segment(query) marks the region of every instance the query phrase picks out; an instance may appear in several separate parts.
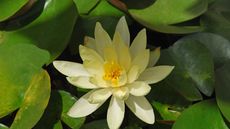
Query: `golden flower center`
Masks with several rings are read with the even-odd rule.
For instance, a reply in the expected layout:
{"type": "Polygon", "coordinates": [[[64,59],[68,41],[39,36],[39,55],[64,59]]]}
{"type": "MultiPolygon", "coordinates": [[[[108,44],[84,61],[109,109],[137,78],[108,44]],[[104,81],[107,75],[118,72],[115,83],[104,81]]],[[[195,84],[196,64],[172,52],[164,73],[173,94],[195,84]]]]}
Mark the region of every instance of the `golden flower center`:
{"type": "Polygon", "coordinates": [[[104,74],[103,79],[112,84],[112,86],[117,86],[119,82],[119,78],[122,72],[122,69],[119,64],[118,64],[114,62],[108,62],[104,64],[104,74]]]}

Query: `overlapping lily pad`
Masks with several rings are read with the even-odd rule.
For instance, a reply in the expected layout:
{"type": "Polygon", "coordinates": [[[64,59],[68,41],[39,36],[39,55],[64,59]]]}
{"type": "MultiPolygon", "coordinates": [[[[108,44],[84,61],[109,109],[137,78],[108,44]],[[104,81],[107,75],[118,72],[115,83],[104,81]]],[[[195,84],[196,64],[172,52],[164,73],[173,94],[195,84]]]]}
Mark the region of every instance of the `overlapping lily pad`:
{"type": "Polygon", "coordinates": [[[60,122],[62,122],[69,126],[69,127],[74,129],[78,129],[81,127],[85,120],[85,118],[72,118],[67,115],[67,113],[72,106],[76,101],[77,100],[68,93],[68,92],[59,90],[61,91],[52,91],[50,100],[47,108],[44,115],[43,115],[41,119],[35,127],[35,129],[48,128],[55,128],[53,127],[59,128],[61,127],[60,122]]]}
{"type": "Polygon", "coordinates": [[[27,44],[6,44],[6,43],[0,45],[0,68],[1,66],[0,73],[0,117],[2,117],[20,107],[23,102],[24,96],[30,85],[31,80],[33,76],[41,70],[42,65],[46,63],[49,59],[49,54],[47,51],[40,49],[33,45],[27,44]]]}
{"type": "Polygon", "coordinates": [[[23,28],[12,31],[0,31],[1,36],[0,37],[0,44],[3,43],[23,43],[34,44],[41,48],[45,49],[49,51],[51,55],[50,61],[54,60],[65,48],[66,47],[72,33],[73,27],[75,23],[76,19],[78,15],[76,7],[73,1],[71,0],[61,0],[63,1],[57,0],[49,0],[51,1],[46,1],[44,8],[40,16],[37,18],[31,23],[23,28]]]}
{"type": "Polygon", "coordinates": [[[44,70],[39,73],[40,74],[35,75],[30,83],[30,85],[27,90],[24,97],[23,101],[20,108],[17,113],[11,126],[11,129],[28,129],[33,127],[39,120],[44,112],[49,100],[51,89],[49,74],[45,71],[44,70]]]}
{"type": "Polygon", "coordinates": [[[208,5],[208,1],[206,0],[188,0],[184,1],[178,0],[157,0],[150,6],[146,8],[142,9],[132,9],[128,10],[132,17],[140,23],[149,28],[160,32],[171,33],[190,33],[200,31],[203,29],[198,25],[199,26],[178,26],[174,24],[176,24],[190,20],[204,13],[207,9],[208,5]]]}
{"type": "Polygon", "coordinates": [[[24,6],[29,0],[1,0],[0,9],[0,13],[1,11],[0,16],[0,22],[5,20],[11,17],[12,16],[24,6]]]}
{"type": "Polygon", "coordinates": [[[230,87],[229,83],[230,77],[230,62],[227,63],[222,67],[216,70],[216,95],[217,103],[221,111],[227,120],[230,121],[230,93],[229,95],[230,87]]]}
{"type": "Polygon", "coordinates": [[[168,82],[164,82],[167,84],[171,86],[177,90],[177,91],[188,99],[193,101],[202,99],[202,97],[198,90],[198,89],[206,95],[209,96],[213,93],[214,87],[214,65],[212,56],[210,52],[203,44],[199,43],[199,41],[187,40],[182,39],[178,41],[172,47],[167,50],[163,51],[160,61],[161,64],[166,64],[175,65],[175,69],[173,71],[166,80],[168,82]]]}
{"type": "Polygon", "coordinates": [[[225,123],[215,102],[216,101],[211,100],[208,100],[195,104],[184,111],[181,116],[177,119],[176,123],[174,124],[172,129],[228,129],[228,128],[225,123]]]}

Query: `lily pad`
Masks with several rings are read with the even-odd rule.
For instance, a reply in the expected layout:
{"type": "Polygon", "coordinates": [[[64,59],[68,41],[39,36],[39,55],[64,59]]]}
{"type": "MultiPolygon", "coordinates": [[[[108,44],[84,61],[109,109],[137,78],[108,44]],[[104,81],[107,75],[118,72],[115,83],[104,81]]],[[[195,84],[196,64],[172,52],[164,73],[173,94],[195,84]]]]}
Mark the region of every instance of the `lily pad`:
{"type": "Polygon", "coordinates": [[[67,45],[71,36],[76,19],[78,15],[76,7],[73,1],[71,0],[49,0],[51,1],[46,1],[44,8],[40,16],[33,21],[33,22],[26,26],[20,29],[12,31],[4,31],[0,32],[1,34],[0,44],[7,43],[23,43],[34,44],[41,48],[45,49],[49,51],[51,55],[50,62],[60,55],[67,45]],[[58,47],[53,47],[56,46],[58,47]]]}
{"type": "Polygon", "coordinates": [[[225,64],[229,59],[230,61],[230,41],[229,41],[221,36],[211,33],[198,33],[193,35],[187,36],[183,38],[183,42],[198,42],[204,45],[205,45],[206,49],[207,47],[211,53],[212,56],[214,61],[215,68],[218,68],[225,64]]]}
{"type": "Polygon", "coordinates": [[[230,96],[229,92],[230,88],[229,82],[230,78],[230,62],[227,63],[222,67],[216,70],[216,87],[215,92],[216,90],[216,95],[217,103],[221,111],[227,120],[230,121],[230,110],[229,112],[230,104],[230,96]]]}
{"type": "Polygon", "coordinates": [[[29,0],[1,0],[0,9],[0,13],[1,11],[0,16],[0,22],[5,20],[12,16],[24,6],[29,0]]]}
{"type": "Polygon", "coordinates": [[[188,40],[184,40],[184,37],[183,39],[179,40],[170,48],[162,52],[160,60],[160,64],[163,64],[174,65],[175,67],[171,74],[169,76],[165,81],[167,81],[168,82],[164,82],[174,88],[187,99],[193,101],[202,99],[202,97],[197,88],[203,93],[208,96],[209,96],[213,93],[214,87],[214,65],[212,56],[210,52],[204,45],[197,41],[188,40]]]}
{"type": "Polygon", "coordinates": [[[40,74],[35,75],[30,83],[30,85],[28,88],[28,89],[25,94],[24,99],[20,108],[16,115],[16,116],[11,126],[11,129],[29,129],[33,127],[39,120],[44,112],[49,100],[51,89],[49,74],[45,71],[44,70],[39,73],[40,74]]]}
{"type": "Polygon", "coordinates": [[[217,105],[216,105],[215,101],[211,100],[206,100],[208,101],[203,101],[199,103],[195,104],[184,111],[181,116],[177,119],[176,123],[174,124],[172,129],[228,129],[221,115],[217,105]]]}
{"type": "Polygon", "coordinates": [[[215,0],[215,1],[209,9],[204,15],[202,15],[201,19],[201,23],[203,27],[204,27],[206,32],[210,32],[218,34],[224,37],[230,41],[230,7],[229,9],[230,1],[228,0],[215,0]]]}
{"type": "Polygon", "coordinates": [[[142,9],[129,9],[128,11],[135,20],[136,20],[143,25],[149,28],[160,32],[169,33],[190,33],[195,32],[203,30],[200,26],[178,26],[174,24],[176,24],[184,22],[195,18],[199,16],[204,13],[207,9],[208,5],[208,1],[204,0],[188,0],[184,1],[178,0],[156,0],[154,3],[146,8],[142,9]]]}
{"type": "Polygon", "coordinates": [[[79,14],[84,15],[84,14],[88,14],[90,11],[91,10],[97,5],[100,0],[74,0],[75,3],[78,9],[79,13],[79,14]]]}
{"type": "Polygon", "coordinates": [[[35,127],[35,129],[48,128],[53,128],[57,126],[59,122],[62,122],[69,126],[70,128],[74,129],[78,129],[81,127],[85,120],[85,118],[73,118],[68,116],[67,113],[76,101],[77,100],[68,93],[69,92],[63,91],[57,91],[53,90],[51,93],[51,97],[47,108],[44,114],[38,123],[35,127]]]}
{"type": "Polygon", "coordinates": [[[29,44],[8,44],[4,43],[6,44],[0,44],[0,68],[1,66],[0,73],[0,118],[8,114],[16,109],[20,107],[23,102],[24,97],[25,93],[29,87],[30,82],[33,76],[41,70],[42,65],[46,63],[49,59],[49,54],[47,51],[40,49],[33,45],[29,44]]]}

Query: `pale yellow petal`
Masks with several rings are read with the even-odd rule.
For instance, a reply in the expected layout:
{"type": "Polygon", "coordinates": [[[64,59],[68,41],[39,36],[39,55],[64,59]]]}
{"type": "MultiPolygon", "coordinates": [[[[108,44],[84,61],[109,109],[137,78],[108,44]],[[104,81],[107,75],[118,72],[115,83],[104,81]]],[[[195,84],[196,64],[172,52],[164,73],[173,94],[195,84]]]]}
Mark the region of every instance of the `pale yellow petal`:
{"type": "Polygon", "coordinates": [[[153,124],[155,122],[155,118],[152,106],[151,105],[145,97],[137,97],[130,95],[128,99],[125,102],[126,104],[133,113],[140,119],[145,122],[149,124],[153,124]]]}
{"type": "Polygon", "coordinates": [[[103,76],[98,76],[96,75],[90,78],[90,82],[96,85],[102,87],[100,88],[104,87],[103,88],[109,87],[111,86],[107,85],[106,81],[101,77],[103,76]]]}
{"type": "Polygon", "coordinates": [[[95,29],[95,33],[93,34],[95,34],[95,38],[97,51],[103,58],[104,52],[104,48],[111,44],[111,39],[107,32],[105,31],[99,22],[97,22],[96,25],[95,29]]]}
{"type": "Polygon", "coordinates": [[[118,98],[124,100],[126,100],[127,99],[129,95],[129,91],[128,87],[125,86],[121,87],[113,88],[113,95],[118,98]]]}
{"type": "Polygon", "coordinates": [[[90,77],[80,76],[78,77],[67,77],[67,81],[71,84],[77,87],[87,89],[93,89],[100,88],[100,87],[95,85],[91,83],[89,79],[90,79],[90,77]]]}
{"type": "Polygon", "coordinates": [[[112,94],[111,89],[109,88],[104,88],[102,89],[95,90],[89,97],[88,100],[90,103],[100,103],[105,100],[109,98],[112,94]]]}
{"type": "Polygon", "coordinates": [[[174,66],[154,66],[156,67],[152,67],[147,69],[142,73],[141,74],[138,79],[138,80],[143,81],[144,81],[149,84],[157,83],[158,82],[162,80],[168,76],[174,68],[174,66]]]}
{"type": "Polygon", "coordinates": [[[88,70],[87,71],[91,74],[95,74],[99,75],[97,74],[102,75],[103,73],[103,69],[104,61],[102,57],[95,51],[94,50],[81,45],[79,46],[80,54],[80,55],[83,61],[84,68],[88,70]]]}
{"type": "Polygon", "coordinates": [[[126,85],[129,89],[129,93],[135,96],[144,96],[148,94],[150,92],[151,88],[147,83],[139,81],[137,81],[126,85]]]}
{"type": "Polygon", "coordinates": [[[122,123],[123,119],[124,119],[125,107],[124,101],[120,99],[113,96],[112,96],[108,110],[107,115],[107,122],[110,129],[119,129],[119,128],[122,123]]]}
{"type": "Polygon", "coordinates": [[[92,113],[98,109],[106,100],[102,101],[99,103],[95,104],[89,103],[88,99],[89,97],[95,90],[93,90],[89,92],[83,96],[78,100],[77,101],[71,108],[67,114],[71,117],[75,117],[75,118],[79,117],[83,117],[88,115],[92,113]]]}
{"type": "Polygon", "coordinates": [[[94,38],[87,36],[85,36],[84,39],[84,44],[85,46],[94,50],[97,51],[96,46],[96,42],[94,38]]]}
{"type": "Polygon", "coordinates": [[[56,69],[63,74],[67,76],[73,77],[82,76],[89,76],[89,74],[85,68],[84,68],[82,64],[72,62],[66,61],[54,61],[53,64],[56,69]]]}
{"type": "Polygon", "coordinates": [[[122,17],[121,17],[116,27],[116,28],[115,32],[119,32],[119,33],[121,36],[123,40],[127,47],[128,46],[130,45],[130,35],[128,26],[126,20],[125,21],[125,16],[124,16],[122,17]]]}
{"type": "Polygon", "coordinates": [[[136,57],[138,53],[142,53],[146,48],[147,40],[146,34],[146,30],[144,29],[142,29],[137,35],[133,41],[130,47],[131,57],[134,58],[136,57]]]}
{"type": "Polygon", "coordinates": [[[110,45],[110,46],[104,48],[104,60],[110,62],[118,63],[117,54],[115,49],[114,46],[110,45]]]}
{"type": "Polygon", "coordinates": [[[90,48],[84,47],[86,46],[79,45],[79,51],[81,58],[83,61],[88,60],[94,60],[99,62],[102,63],[104,62],[103,58],[94,50],[90,48]]]}
{"type": "Polygon", "coordinates": [[[129,68],[131,63],[131,58],[130,54],[129,49],[125,44],[120,35],[118,32],[115,32],[114,38],[113,39],[113,43],[115,46],[117,52],[119,63],[122,66],[126,69],[127,72],[129,68]]]}
{"type": "Polygon", "coordinates": [[[134,65],[134,66],[131,67],[128,72],[128,83],[131,83],[135,81],[138,77],[140,73],[139,72],[139,67],[134,65]]]}
{"type": "Polygon", "coordinates": [[[155,50],[150,52],[150,57],[148,67],[152,67],[156,64],[160,57],[160,48],[156,48],[155,50]]]}
{"type": "Polygon", "coordinates": [[[133,60],[131,66],[138,66],[139,68],[139,72],[142,73],[146,68],[148,64],[149,60],[149,50],[148,49],[144,50],[142,53],[138,53],[134,59],[133,60]]]}

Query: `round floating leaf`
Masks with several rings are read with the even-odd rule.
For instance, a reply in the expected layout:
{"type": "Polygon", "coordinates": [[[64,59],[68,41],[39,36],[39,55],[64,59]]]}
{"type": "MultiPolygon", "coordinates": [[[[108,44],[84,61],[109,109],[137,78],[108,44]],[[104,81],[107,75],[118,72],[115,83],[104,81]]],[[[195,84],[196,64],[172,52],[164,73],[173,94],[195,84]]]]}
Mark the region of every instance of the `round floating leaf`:
{"type": "Polygon", "coordinates": [[[81,14],[88,14],[90,11],[91,10],[97,5],[100,0],[74,0],[75,3],[78,9],[80,15],[81,14]]]}
{"type": "Polygon", "coordinates": [[[139,22],[145,26],[149,28],[160,32],[171,33],[189,33],[196,32],[202,30],[202,28],[198,26],[182,26],[182,27],[174,25],[172,24],[177,24],[186,21],[190,20],[204,13],[207,9],[208,5],[208,1],[204,0],[188,0],[184,1],[178,0],[157,0],[150,6],[146,8],[142,9],[132,9],[128,10],[132,17],[139,22]]]}
{"type": "Polygon", "coordinates": [[[203,44],[207,48],[208,48],[212,55],[214,61],[215,67],[216,68],[221,67],[226,61],[230,60],[230,41],[218,35],[210,33],[199,33],[197,34],[191,35],[184,38],[183,37],[183,42],[191,42],[189,41],[199,42],[203,44]]]}
{"type": "Polygon", "coordinates": [[[107,2],[107,0],[101,0],[98,4],[89,14],[91,16],[113,16],[122,17],[120,16],[124,15],[124,13],[107,2]]]}
{"type": "Polygon", "coordinates": [[[76,101],[77,100],[68,93],[69,92],[62,91],[58,91],[58,92],[61,96],[62,97],[62,101],[63,105],[62,106],[62,110],[61,119],[65,124],[74,129],[79,129],[81,127],[85,120],[85,118],[73,118],[67,115],[67,113],[72,106],[73,106],[76,101]]]}
{"type": "Polygon", "coordinates": [[[230,121],[230,93],[229,95],[230,87],[229,83],[230,77],[230,62],[227,63],[222,67],[216,70],[216,87],[215,92],[216,90],[216,95],[217,103],[221,111],[227,120],[230,121]]]}
{"type": "Polygon", "coordinates": [[[63,129],[61,121],[58,121],[54,126],[54,128],[52,129],[63,129]]]}
{"type": "Polygon", "coordinates": [[[28,88],[28,89],[25,94],[24,99],[20,108],[16,115],[16,116],[11,126],[11,129],[29,129],[33,127],[39,120],[44,112],[49,100],[51,88],[49,74],[45,71],[44,70],[39,73],[40,74],[35,75],[30,83],[30,85],[28,88]]]}
{"type": "Polygon", "coordinates": [[[230,7],[229,9],[230,1],[228,0],[215,0],[214,4],[212,4],[212,5],[209,9],[201,18],[201,22],[205,29],[205,31],[215,33],[221,35],[230,41],[230,7]]]}
{"type": "Polygon", "coordinates": [[[0,123],[0,129],[10,129],[8,127],[0,123]]]}
{"type": "Polygon", "coordinates": [[[28,88],[31,80],[34,74],[38,73],[41,69],[42,65],[46,63],[49,59],[49,55],[47,51],[42,50],[33,45],[27,44],[1,44],[0,47],[0,101],[0,117],[2,117],[13,111],[19,107],[21,105],[24,98],[24,95],[28,88]]]}
{"type": "Polygon", "coordinates": [[[169,76],[166,80],[168,85],[172,86],[173,87],[189,100],[197,100],[201,99],[201,95],[200,95],[199,91],[197,91],[196,87],[202,92],[206,95],[209,96],[213,93],[214,87],[214,65],[211,53],[209,51],[205,46],[197,41],[190,40],[186,40],[186,38],[183,38],[175,43],[172,47],[167,50],[164,51],[161,55],[160,62],[161,64],[174,65],[175,67],[171,74],[169,76]]]}
{"type": "Polygon", "coordinates": [[[46,1],[45,6],[40,16],[31,23],[28,25],[18,30],[12,31],[0,32],[2,36],[1,35],[0,43],[25,43],[34,44],[41,48],[48,50],[51,54],[51,58],[50,61],[54,60],[56,57],[60,55],[65,48],[67,44],[69,41],[77,16],[78,16],[76,8],[74,2],[71,0],[48,0],[50,1],[46,1]]]}
{"type": "Polygon", "coordinates": [[[24,6],[29,0],[1,0],[0,9],[0,13],[1,11],[0,16],[0,21],[3,21],[7,19],[12,16],[24,6]]]}
{"type": "Polygon", "coordinates": [[[228,129],[223,119],[215,102],[211,100],[207,100],[209,101],[203,101],[199,103],[195,104],[184,111],[181,116],[177,119],[176,123],[174,124],[172,129],[228,129]]]}
{"type": "Polygon", "coordinates": [[[55,91],[55,90],[51,92],[51,97],[47,108],[44,114],[38,123],[35,127],[35,129],[52,128],[59,125],[57,124],[61,121],[70,127],[74,129],[78,129],[81,127],[85,120],[85,118],[73,118],[68,116],[67,113],[76,101],[77,100],[68,93],[69,92],[63,91],[55,91]]]}

